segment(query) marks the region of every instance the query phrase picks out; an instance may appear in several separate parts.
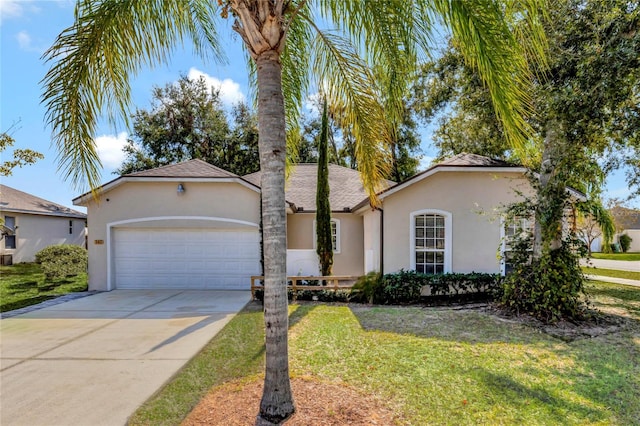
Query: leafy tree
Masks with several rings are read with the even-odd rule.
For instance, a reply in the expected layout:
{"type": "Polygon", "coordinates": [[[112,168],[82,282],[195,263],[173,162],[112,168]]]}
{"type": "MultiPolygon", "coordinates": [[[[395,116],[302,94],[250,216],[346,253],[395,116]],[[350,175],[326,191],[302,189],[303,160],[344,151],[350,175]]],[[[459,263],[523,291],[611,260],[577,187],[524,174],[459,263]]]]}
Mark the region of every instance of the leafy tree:
{"type": "Polygon", "coordinates": [[[547,72],[535,81],[530,90],[535,100],[535,110],[529,114],[529,121],[537,132],[537,138],[524,154],[513,152],[491,105],[489,92],[476,72],[466,64],[457,45],[451,41],[441,58],[422,67],[417,84],[413,86],[414,100],[411,105],[426,121],[437,120],[439,126],[434,135],[439,159],[463,152],[471,152],[498,158],[526,161],[528,156],[535,160],[528,164],[540,171],[545,137],[554,145],[562,144],[560,159],[554,158],[564,169],[568,184],[597,196],[607,172],[623,164],[629,165],[629,187],[640,189],[633,177],[640,173],[638,150],[640,146],[640,113],[637,89],[640,79],[640,60],[637,54],[640,48],[640,11],[633,2],[626,0],[599,1],[595,0],[563,0],[551,4],[546,29],[550,46],[547,72]],[[598,161],[604,162],[604,169],[599,166],[598,161]]]}
{"type": "MultiPolygon", "coordinates": [[[[384,178],[400,182],[416,174],[420,163],[420,137],[417,130],[418,125],[407,102],[405,100],[402,121],[398,129],[391,133],[389,148],[391,159],[390,168],[384,174],[384,178]]],[[[329,119],[328,145],[329,162],[335,164],[354,169],[358,168],[355,139],[350,129],[342,124],[341,119],[343,108],[329,105],[328,111],[329,119]]],[[[321,121],[319,117],[313,116],[305,120],[300,140],[297,147],[298,151],[296,162],[305,163],[318,163],[318,157],[317,149],[321,126],[321,121]]]]}
{"type": "MultiPolygon", "coordinates": [[[[640,9],[633,1],[564,0],[551,3],[546,27],[549,43],[549,66],[535,71],[538,77],[530,88],[535,108],[527,118],[537,135],[525,150],[515,150],[507,143],[505,131],[490,104],[491,94],[475,71],[466,64],[455,41],[450,42],[447,51],[440,60],[423,68],[418,84],[414,87],[415,105],[426,119],[433,119],[439,112],[451,110],[453,115],[440,118],[436,144],[442,157],[465,151],[507,159],[517,158],[538,173],[532,181],[537,194],[530,207],[535,217],[535,229],[533,243],[533,262],[522,270],[520,287],[505,297],[526,298],[542,286],[531,271],[550,275],[543,280],[547,290],[555,299],[529,305],[537,310],[564,304],[568,313],[580,313],[577,308],[582,281],[576,257],[568,248],[572,242],[563,239],[562,223],[566,212],[571,209],[567,185],[587,193],[592,201],[598,199],[607,172],[623,163],[631,167],[630,184],[638,183],[640,148],[640,111],[637,100],[640,76],[640,9]],[[569,295],[560,291],[567,286],[567,277],[579,280],[570,286],[577,293],[569,295]]],[[[593,215],[603,229],[611,229],[610,215],[593,215]]],[[[584,212],[592,212],[595,204],[591,202],[584,212]]],[[[511,300],[513,306],[523,301],[511,300]]],[[[517,273],[510,279],[517,280],[517,273]]],[[[529,261],[529,253],[523,259],[529,261]]]]}
{"type": "Polygon", "coordinates": [[[316,200],[316,250],[319,257],[321,274],[323,276],[328,276],[332,274],[333,256],[332,230],[331,227],[331,210],[329,198],[330,194],[329,179],[328,156],[328,118],[327,103],[325,99],[323,107],[321,130],[318,147],[319,158],[318,162],[316,200]]]}
{"type": "Polygon", "coordinates": [[[601,251],[608,252],[615,233],[615,224],[611,215],[608,210],[603,207],[602,202],[599,200],[595,202],[587,202],[578,204],[576,223],[576,233],[582,240],[586,242],[589,257],[592,253],[591,248],[593,242],[598,238],[602,236],[602,242],[601,251]]]}
{"type": "Polygon", "coordinates": [[[598,238],[602,236],[602,232],[598,224],[593,217],[589,216],[578,216],[576,226],[576,231],[579,237],[584,241],[588,251],[588,255],[591,256],[592,252],[592,245],[598,238]]]}
{"type": "Polygon", "coordinates": [[[219,92],[208,87],[203,77],[194,81],[185,76],[181,76],[177,82],[153,88],[151,110],[138,109],[133,116],[133,137],[123,149],[127,156],[121,167],[115,173],[122,175],[191,159],[198,158],[236,174],[241,175],[257,171],[259,167],[257,129],[257,122],[245,104],[234,105],[232,113],[235,125],[230,126],[220,99],[219,92]]]}
{"type": "MultiPolygon", "coordinates": [[[[544,37],[538,25],[540,0],[523,0],[505,9],[501,1],[465,2],[446,0],[412,0],[381,2],[354,0],[174,0],[156,1],[78,0],[74,24],[62,32],[44,57],[52,65],[44,80],[44,102],[65,175],[78,185],[85,180],[93,189],[99,185],[99,160],[93,139],[99,113],[106,109],[111,119],[125,115],[130,99],[129,77],[143,66],[167,61],[172,49],[188,38],[193,41],[197,53],[221,58],[223,45],[217,32],[220,18],[233,20],[233,30],[239,34],[250,59],[257,94],[265,280],[266,374],[258,424],[280,423],[294,412],[288,373],[286,263],[285,161],[288,135],[290,142],[296,140],[299,115],[304,95],[312,82],[323,89],[329,103],[344,106],[343,124],[354,136],[356,158],[365,188],[374,195],[388,167],[384,148],[389,139],[386,133],[386,121],[401,116],[404,90],[397,90],[415,69],[417,58],[426,55],[436,16],[451,31],[467,59],[478,68],[492,94],[498,116],[503,120],[509,141],[520,146],[529,136],[523,118],[526,111],[526,56],[507,23],[505,16],[517,16],[531,24],[525,36],[534,45],[543,44],[544,37]],[[372,62],[387,76],[378,83],[373,79],[372,62]],[[338,31],[321,30],[320,25],[328,22],[338,31]],[[379,99],[385,99],[386,110],[382,108],[379,99]]],[[[540,54],[539,48],[526,52],[540,54]]]]}
{"type": "MultiPolygon", "coordinates": [[[[11,176],[14,168],[32,164],[34,164],[37,160],[45,158],[41,153],[28,149],[15,149],[12,155],[13,159],[4,161],[0,163],[0,176],[11,176]]],[[[11,129],[0,134],[0,154],[8,148],[14,145],[15,140],[9,133],[11,129]]]]}

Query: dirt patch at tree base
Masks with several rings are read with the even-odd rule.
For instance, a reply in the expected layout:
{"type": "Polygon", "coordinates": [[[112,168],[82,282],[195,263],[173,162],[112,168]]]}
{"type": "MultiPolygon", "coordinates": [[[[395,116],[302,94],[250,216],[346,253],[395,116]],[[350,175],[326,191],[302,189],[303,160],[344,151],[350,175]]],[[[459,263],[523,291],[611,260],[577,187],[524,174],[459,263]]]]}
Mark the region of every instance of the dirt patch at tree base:
{"type": "MultiPolygon", "coordinates": [[[[386,407],[384,403],[376,397],[365,395],[354,389],[344,385],[324,383],[310,378],[295,378],[291,380],[296,408],[296,413],[283,424],[289,426],[304,426],[313,425],[326,426],[351,425],[355,426],[376,425],[393,425],[399,423],[392,410],[386,407]]],[[[199,403],[183,422],[182,426],[216,425],[235,426],[254,425],[259,409],[263,385],[263,378],[250,382],[231,382],[212,389],[199,403]]]]}
{"type": "Polygon", "coordinates": [[[495,305],[490,305],[484,310],[488,313],[503,321],[522,324],[538,329],[551,336],[567,342],[581,339],[598,337],[619,332],[629,327],[632,321],[628,318],[619,315],[615,315],[595,310],[588,311],[588,316],[580,320],[568,320],[564,319],[551,324],[544,322],[525,314],[519,315],[511,311],[495,305]]]}

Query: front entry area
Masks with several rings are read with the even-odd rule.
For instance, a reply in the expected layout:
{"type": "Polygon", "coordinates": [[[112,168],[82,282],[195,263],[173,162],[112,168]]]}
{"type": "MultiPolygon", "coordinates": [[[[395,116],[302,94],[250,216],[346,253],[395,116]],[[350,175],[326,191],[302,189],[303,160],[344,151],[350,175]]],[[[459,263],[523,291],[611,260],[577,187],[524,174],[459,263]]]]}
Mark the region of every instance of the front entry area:
{"type": "Polygon", "coordinates": [[[258,230],[217,229],[205,228],[114,228],[112,258],[115,288],[120,289],[180,289],[203,290],[245,290],[250,288],[250,275],[260,275],[260,236],[258,230]]]}

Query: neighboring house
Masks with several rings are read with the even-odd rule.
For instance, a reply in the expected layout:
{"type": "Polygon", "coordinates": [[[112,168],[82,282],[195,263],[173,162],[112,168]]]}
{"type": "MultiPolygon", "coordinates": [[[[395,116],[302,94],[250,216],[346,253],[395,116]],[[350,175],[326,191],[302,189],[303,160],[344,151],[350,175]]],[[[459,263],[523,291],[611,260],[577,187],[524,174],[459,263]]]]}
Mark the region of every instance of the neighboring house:
{"type": "MultiPolygon", "coordinates": [[[[89,289],[94,290],[111,290],[115,288],[180,288],[249,289],[249,276],[261,274],[260,221],[260,172],[241,177],[199,160],[189,161],[122,176],[102,186],[96,199],[90,192],[73,200],[74,204],[87,207],[89,220],[89,289]]],[[[501,219],[500,208],[531,194],[525,168],[475,155],[461,154],[437,165],[399,184],[387,182],[388,188],[378,194],[380,203],[374,209],[365,193],[357,171],[334,165],[329,166],[330,193],[335,249],[333,274],[338,275],[361,275],[370,271],[392,272],[411,269],[429,273],[454,272],[501,272],[506,268],[498,256],[505,233],[511,227],[501,219]]],[[[317,170],[316,164],[302,164],[295,167],[286,184],[287,234],[288,256],[287,271],[289,275],[317,274],[318,270],[314,247],[315,235],[315,201],[317,170]]]]}
{"type": "Polygon", "coordinates": [[[3,264],[26,262],[33,262],[38,251],[51,245],[70,244],[85,246],[86,242],[86,218],[85,214],[4,185],[0,185],[0,215],[3,221],[0,244],[0,258],[3,264]]]}
{"type": "Polygon", "coordinates": [[[616,224],[616,227],[619,231],[615,235],[613,240],[617,242],[620,235],[625,234],[632,238],[631,244],[628,252],[640,252],[640,210],[621,207],[612,207],[610,211],[616,224]]]}

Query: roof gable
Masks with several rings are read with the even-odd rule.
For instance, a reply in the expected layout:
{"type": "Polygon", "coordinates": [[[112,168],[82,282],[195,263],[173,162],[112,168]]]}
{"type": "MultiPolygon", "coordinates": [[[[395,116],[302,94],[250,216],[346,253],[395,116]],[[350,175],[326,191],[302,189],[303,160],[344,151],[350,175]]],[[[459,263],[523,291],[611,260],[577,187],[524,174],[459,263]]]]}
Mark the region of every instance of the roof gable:
{"type": "Polygon", "coordinates": [[[41,215],[67,217],[82,218],[86,218],[86,214],[69,208],[59,204],[46,200],[16,189],[0,184],[0,210],[7,212],[15,212],[41,215]]]}
{"type": "MultiPolygon", "coordinates": [[[[224,182],[236,182],[257,192],[259,187],[251,182],[237,175],[198,159],[193,159],[186,161],[132,173],[121,176],[103,185],[96,190],[98,194],[107,192],[127,182],[131,182],[135,181],[142,182],[174,181],[178,182],[183,181],[196,181],[205,182],[209,181],[224,182]]],[[[92,192],[89,191],[75,198],[72,202],[76,205],[84,205],[93,197],[92,192]]]]}
{"type": "Polygon", "coordinates": [[[524,173],[528,170],[523,166],[511,164],[505,161],[493,159],[475,154],[462,153],[441,162],[380,193],[379,196],[381,199],[431,176],[437,173],[442,172],[507,172],[524,173]]]}
{"type": "MultiPolygon", "coordinates": [[[[364,199],[368,198],[358,171],[348,168],[333,164],[329,164],[330,204],[332,211],[349,211],[364,199]]],[[[302,163],[294,166],[285,186],[285,196],[288,203],[294,205],[299,211],[316,211],[316,194],[318,165],[314,163],[302,163]]],[[[246,180],[260,186],[261,171],[242,177],[246,180]]],[[[387,185],[393,185],[393,181],[386,181],[387,185]]]]}
{"type": "Polygon", "coordinates": [[[432,167],[452,166],[463,167],[514,167],[514,165],[502,160],[494,159],[476,154],[462,153],[450,158],[446,159],[432,167]]]}
{"type": "Polygon", "coordinates": [[[162,166],[157,168],[131,173],[123,176],[128,177],[143,177],[186,178],[237,178],[239,176],[210,164],[200,159],[193,159],[184,162],[162,166]]]}
{"type": "Polygon", "coordinates": [[[609,210],[612,215],[619,226],[626,230],[640,229],[640,210],[634,209],[624,208],[626,207],[615,206],[609,210]]]}

